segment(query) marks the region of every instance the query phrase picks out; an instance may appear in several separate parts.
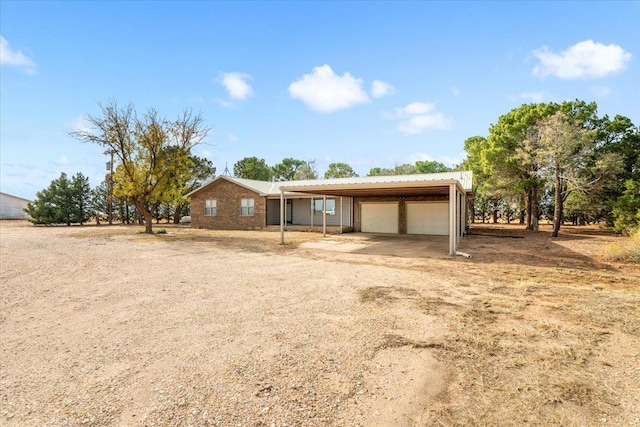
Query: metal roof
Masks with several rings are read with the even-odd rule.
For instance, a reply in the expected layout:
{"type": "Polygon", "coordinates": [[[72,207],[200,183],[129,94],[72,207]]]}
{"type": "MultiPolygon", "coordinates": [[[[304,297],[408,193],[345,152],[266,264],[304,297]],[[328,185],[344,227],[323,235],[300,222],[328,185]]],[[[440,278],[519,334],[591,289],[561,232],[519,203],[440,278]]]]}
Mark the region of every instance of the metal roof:
{"type": "Polygon", "coordinates": [[[452,183],[459,183],[463,190],[469,193],[472,189],[472,171],[460,171],[456,172],[450,172],[427,174],[340,178],[311,180],[269,182],[224,176],[220,176],[206,183],[197,189],[184,196],[189,197],[217,180],[224,179],[256,192],[263,196],[279,196],[281,189],[287,193],[296,193],[319,194],[342,196],[361,196],[378,194],[382,192],[387,195],[424,194],[433,194],[442,191],[452,183]]]}

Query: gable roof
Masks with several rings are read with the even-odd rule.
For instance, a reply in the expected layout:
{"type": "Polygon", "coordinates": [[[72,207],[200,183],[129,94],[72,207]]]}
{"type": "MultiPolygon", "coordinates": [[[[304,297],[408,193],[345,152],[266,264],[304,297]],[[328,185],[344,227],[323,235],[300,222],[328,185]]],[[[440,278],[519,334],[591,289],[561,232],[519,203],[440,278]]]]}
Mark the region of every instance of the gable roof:
{"type": "Polygon", "coordinates": [[[254,180],[227,176],[224,174],[213,179],[194,190],[186,194],[184,197],[189,197],[215,182],[221,180],[225,180],[240,186],[264,196],[280,194],[280,184],[285,182],[274,182],[254,180]]]}
{"type": "Polygon", "coordinates": [[[219,176],[203,185],[197,189],[184,196],[189,197],[215,182],[222,179],[234,183],[264,196],[279,196],[281,189],[286,192],[335,195],[345,194],[356,191],[373,191],[377,189],[385,189],[390,190],[395,188],[399,191],[413,189],[429,189],[446,186],[452,183],[458,183],[465,192],[470,192],[472,188],[472,171],[459,171],[428,174],[399,175],[389,176],[356,177],[274,182],[261,181],[225,176],[219,176]]]}

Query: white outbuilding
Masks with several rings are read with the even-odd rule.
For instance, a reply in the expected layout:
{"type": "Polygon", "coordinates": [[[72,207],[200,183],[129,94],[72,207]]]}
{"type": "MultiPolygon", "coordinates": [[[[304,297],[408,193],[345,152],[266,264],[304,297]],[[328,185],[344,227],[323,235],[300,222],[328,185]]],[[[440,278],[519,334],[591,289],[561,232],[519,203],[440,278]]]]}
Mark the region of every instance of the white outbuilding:
{"type": "Polygon", "coordinates": [[[30,219],[29,215],[24,210],[27,206],[30,200],[15,196],[0,191],[0,219],[17,219],[26,220],[30,219]]]}

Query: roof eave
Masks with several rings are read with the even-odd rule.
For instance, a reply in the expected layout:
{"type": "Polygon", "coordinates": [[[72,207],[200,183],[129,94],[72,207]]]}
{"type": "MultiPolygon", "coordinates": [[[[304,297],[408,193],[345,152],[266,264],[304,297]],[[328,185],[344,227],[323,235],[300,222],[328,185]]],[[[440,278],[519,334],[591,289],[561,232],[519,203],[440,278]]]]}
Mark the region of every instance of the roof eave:
{"type": "Polygon", "coordinates": [[[320,191],[324,189],[331,189],[332,191],[341,190],[375,189],[378,188],[382,189],[389,188],[389,189],[406,187],[411,188],[418,188],[439,187],[448,186],[455,183],[459,188],[466,192],[471,190],[464,189],[459,181],[455,179],[448,180],[428,181],[407,181],[360,183],[348,184],[326,184],[295,186],[281,186],[280,191],[299,192],[320,191]]]}

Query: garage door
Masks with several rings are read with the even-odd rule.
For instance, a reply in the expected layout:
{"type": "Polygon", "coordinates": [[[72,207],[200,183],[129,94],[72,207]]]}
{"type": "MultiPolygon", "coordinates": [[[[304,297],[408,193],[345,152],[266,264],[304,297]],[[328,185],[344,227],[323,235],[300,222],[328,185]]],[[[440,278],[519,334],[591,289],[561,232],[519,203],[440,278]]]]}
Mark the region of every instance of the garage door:
{"type": "Polygon", "coordinates": [[[398,203],[361,203],[361,232],[387,233],[398,233],[398,203]]]}
{"type": "Polygon", "coordinates": [[[407,234],[449,235],[449,215],[448,202],[427,202],[413,203],[407,202],[407,234]]]}

